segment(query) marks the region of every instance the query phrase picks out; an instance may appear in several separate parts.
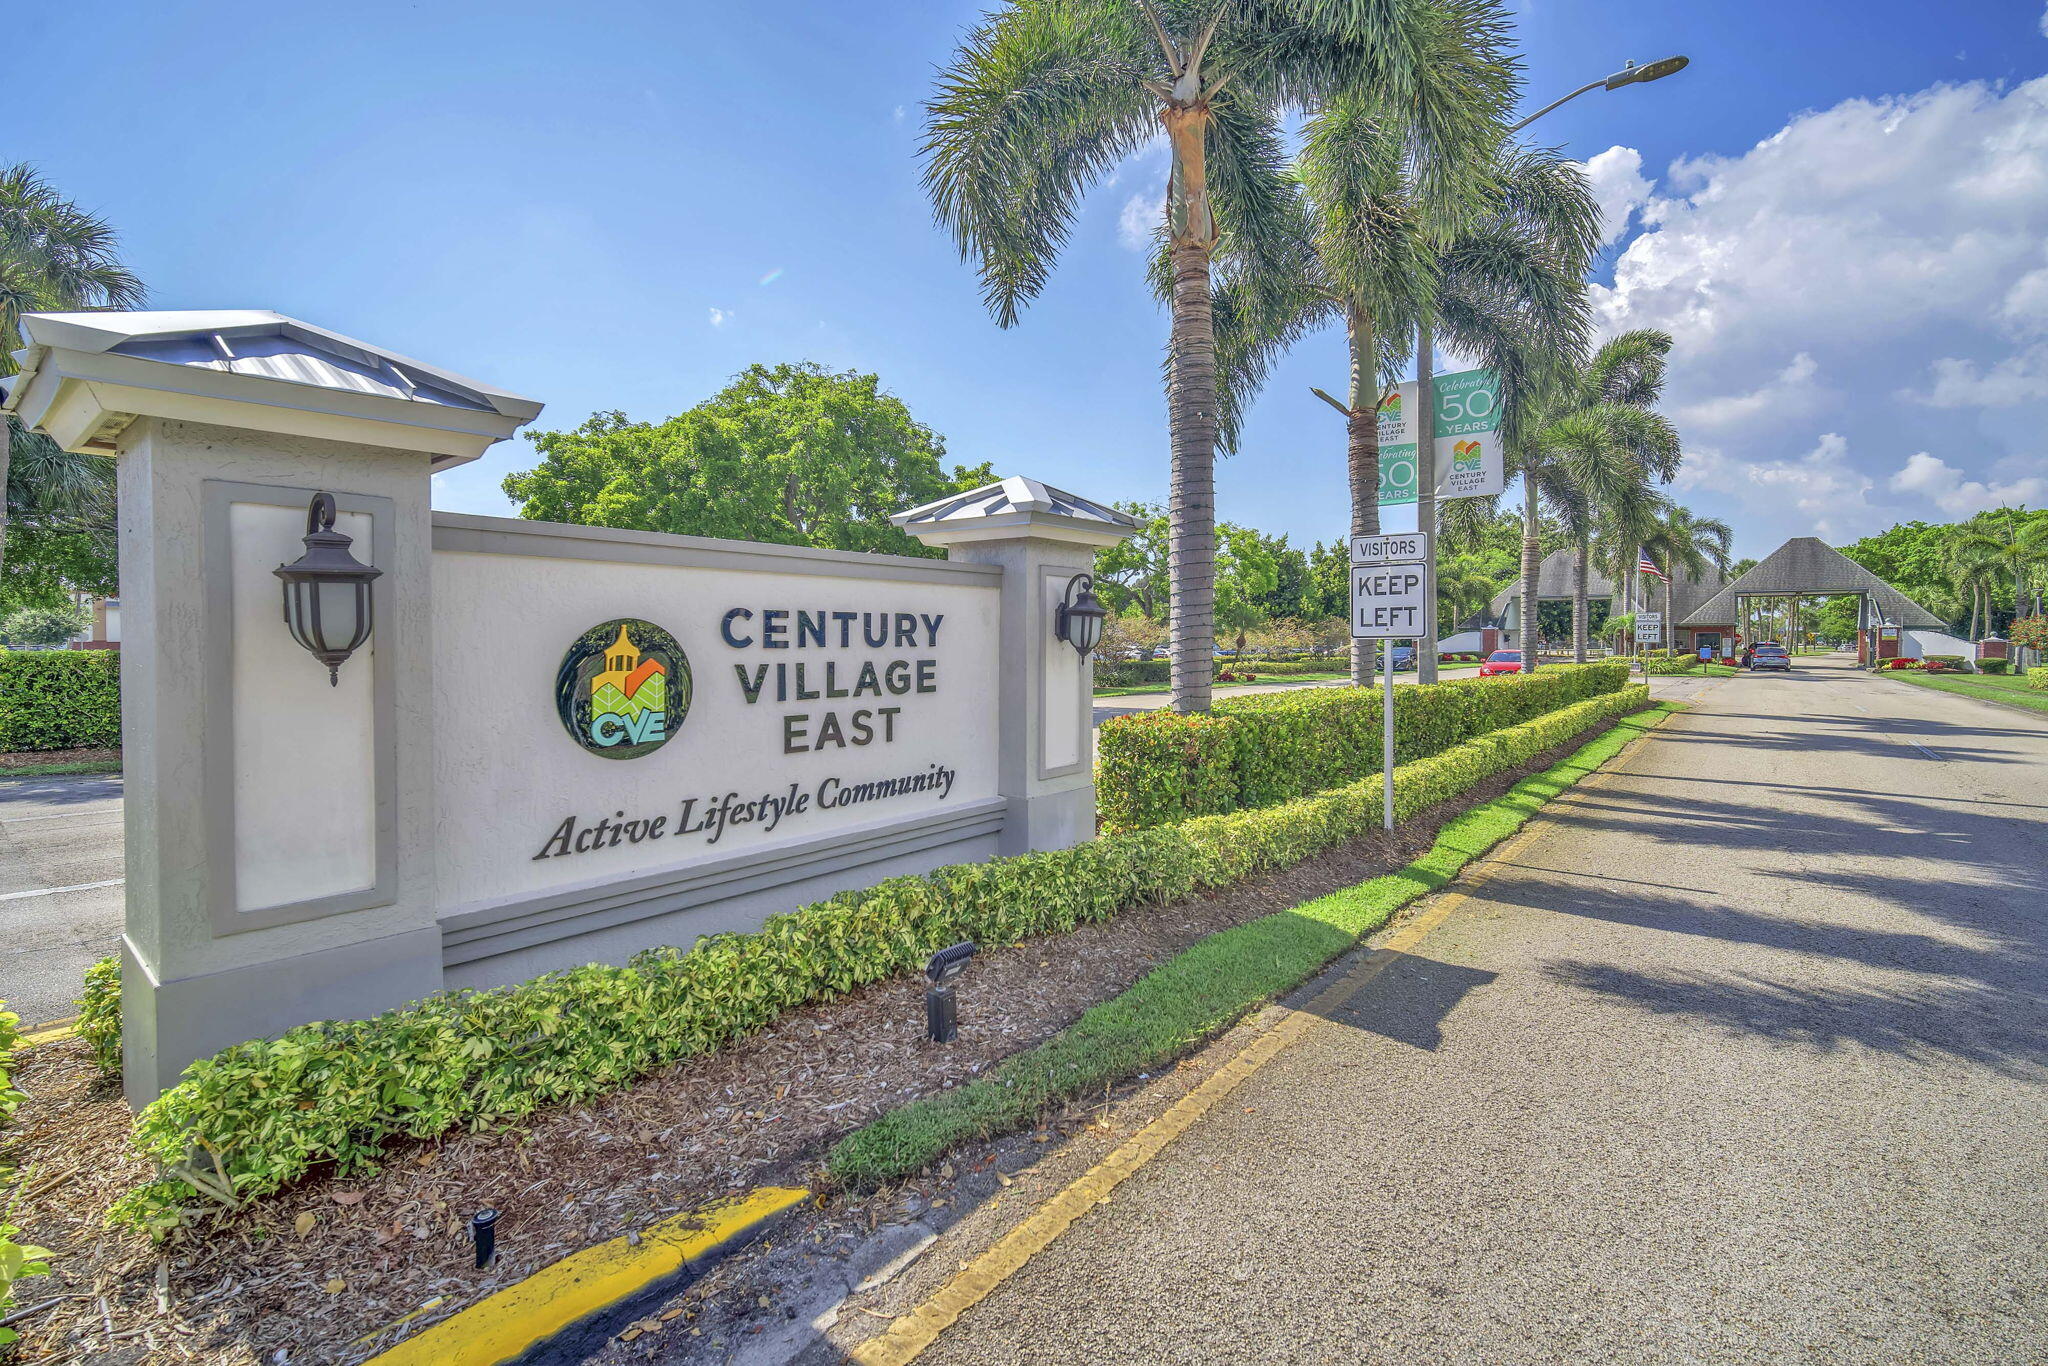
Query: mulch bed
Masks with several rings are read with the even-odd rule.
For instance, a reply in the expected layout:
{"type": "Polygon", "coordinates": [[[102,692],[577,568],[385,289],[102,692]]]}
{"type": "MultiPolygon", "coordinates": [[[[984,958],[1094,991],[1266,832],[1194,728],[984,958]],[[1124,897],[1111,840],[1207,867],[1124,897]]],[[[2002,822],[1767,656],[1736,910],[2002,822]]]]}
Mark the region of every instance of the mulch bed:
{"type": "Polygon", "coordinates": [[[346,1182],[320,1174],[209,1229],[192,1230],[164,1247],[102,1225],[109,1202],[148,1175],[124,1150],[131,1119],[115,1084],[101,1079],[76,1040],[22,1053],[17,1082],[29,1095],[0,1149],[0,1162],[20,1168],[15,1217],[29,1240],[57,1252],[52,1275],[16,1286],[20,1360],[119,1366],[148,1361],[321,1364],[359,1362],[403,1335],[384,1331],[437,1298],[442,1302],[405,1326],[406,1333],[579,1248],[748,1187],[783,1180],[805,1185],[831,1142],[900,1104],[971,1079],[1005,1057],[1041,1042],[1197,939],[1403,866],[1428,848],[1443,821],[1494,796],[1573,748],[1568,744],[1385,832],[1375,832],[1291,868],[1167,906],[1137,909],[1072,933],[982,952],[959,983],[960,1039],[947,1047],[925,1042],[921,978],[894,980],[792,1012],[766,1030],[717,1053],[672,1065],[615,1096],[542,1112],[521,1128],[395,1146],[381,1170],[346,1182]],[[466,1229],[471,1213],[496,1208],[498,1259],[487,1273],[475,1272],[466,1229]]]}

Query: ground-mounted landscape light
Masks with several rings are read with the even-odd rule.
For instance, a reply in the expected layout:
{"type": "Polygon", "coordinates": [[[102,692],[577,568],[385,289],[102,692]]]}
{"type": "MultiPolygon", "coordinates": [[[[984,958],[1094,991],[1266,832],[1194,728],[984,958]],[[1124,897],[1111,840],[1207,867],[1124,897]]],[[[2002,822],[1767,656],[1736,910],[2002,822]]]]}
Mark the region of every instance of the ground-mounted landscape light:
{"type": "Polygon", "coordinates": [[[1055,636],[1073,646],[1084,657],[1091,653],[1101,639],[1108,612],[1094,592],[1093,575],[1084,572],[1073,576],[1067,586],[1064,599],[1055,610],[1055,636]]]}
{"type": "Polygon", "coordinates": [[[475,1214],[470,1223],[470,1229],[475,1249],[475,1266],[479,1270],[485,1269],[493,1258],[495,1250],[495,1225],[499,1216],[495,1209],[485,1209],[475,1214]]]}
{"type": "Polygon", "coordinates": [[[939,951],[928,962],[926,973],[931,985],[926,994],[928,1036],[934,1043],[949,1043],[957,1037],[957,1003],[950,984],[959,975],[976,952],[976,945],[970,941],[964,941],[939,951]]]}
{"type": "Polygon", "coordinates": [[[357,561],[350,551],[353,538],[334,529],[337,508],[333,495],[321,490],[309,501],[304,556],[273,571],[283,582],[284,619],[294,639],[330,669],[330,686],[338,686],[338,667],[368,640],[373,628],[373,582],[383,571],[357,561]]]}

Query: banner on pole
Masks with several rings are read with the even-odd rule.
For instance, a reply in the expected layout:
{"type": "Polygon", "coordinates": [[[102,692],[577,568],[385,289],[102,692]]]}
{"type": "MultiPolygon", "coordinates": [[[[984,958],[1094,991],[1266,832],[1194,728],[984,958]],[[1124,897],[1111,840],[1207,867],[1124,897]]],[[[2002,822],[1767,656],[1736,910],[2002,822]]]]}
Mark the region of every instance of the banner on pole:
{"type": "MultiPolygon", "coordinates": [[[[1499,494],[1504,488],[1504,461],[1497,435],[1499,416],[1498,382],[1491,371],[1481,369],[1433,376],[1434,438],[1438,498],[1445,499],[1499,494]]],[[[1407,380],[1387,391],[1379,407],[1379,433],[1381,446],[1379,503],[1383,505],[1413,503],[1417,500],[1417,431],[1414,416],[1418,399],[1418,384],[1407,380]]]]}

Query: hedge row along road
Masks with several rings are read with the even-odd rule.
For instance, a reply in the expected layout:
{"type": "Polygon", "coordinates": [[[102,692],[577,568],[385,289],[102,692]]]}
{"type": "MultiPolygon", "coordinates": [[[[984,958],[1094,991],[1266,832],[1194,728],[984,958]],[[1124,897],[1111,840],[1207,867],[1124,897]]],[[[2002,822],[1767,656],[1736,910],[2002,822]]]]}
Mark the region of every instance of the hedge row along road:
{"type": "MultiPolygon", "coordinates": [[[[1186,1360],[1435,1363],[1778,1360],[1999,1362],[2033,1360],[2048,1337],[2048,1192],[2041,1135],[2048,1132],[2048,839],[2048,727],[2007,709],[1867,678],[1838,658],[1719,682],[1617,767],[1563,797],[1439,926],[974,1306],[918,1359],[933,1366],[1186,1360]]],[[[950,1272],[961,1257],[942,1240],[922,1261],[950,1272]]]]}

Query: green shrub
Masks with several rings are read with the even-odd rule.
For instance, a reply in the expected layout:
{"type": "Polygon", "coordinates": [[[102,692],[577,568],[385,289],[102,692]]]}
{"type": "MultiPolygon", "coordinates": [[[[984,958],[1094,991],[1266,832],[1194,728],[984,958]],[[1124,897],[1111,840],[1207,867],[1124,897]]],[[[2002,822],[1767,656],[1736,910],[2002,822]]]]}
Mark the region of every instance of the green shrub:
{"type": "Polygon", "coordinates": [[[1966,671],[1965,659],[1959,655],[1928,655],[1921,658],[1920,667],[1926,671],[1950,671],[1959,672],[1966,671]]]}
{"type": "MultiPolygon", "coordinates": [[[[0,1319],[6,1318],[5,1311],[13,1305],[15,1285],[22,1279],[50,1274],[48,1259],[52,1254],[46,1249],[22,1244],[15,1240],[21,1229],[5,1221],[8,1209],[0,1209],[0,1319]]],[[[18,1340],[18,1332],[0,1324],[0,1348],[18,1340]]]]}
{"type": "Polygon", "coordinates": [[[2025,676],[2030,688],[2038,690],[2048,690],[2048,667],[2036,667],[2029,670],[2025,676]]]}
{"type": "Polygon", "coordinates": [[[85,971],[82,997],[77,1002],[79,1010],[74,1029],[76,1034],[87,1043],[100,1070],[111,1076],[121,1072],[121,983],[119,963],[113,956],[99,960],[85,971]]]}
{"type": "Polygon", "coordinates": [[[2010,661],[2002,659],[1985,659],[1977,662],[1978,671],[1985,674],[2000,675],[2006,673],[2010,661]]]}
{"type": "Polygon", "coordinates": [[[25,1095],[12,1084],[13,1052],[21,1034],[18,1014],[5,1009],[6,1001],[0,1001],[0,1126],[4,1126],[25,1095]]]}
{"type": "MultiPolygon", "coordinates": [[[[649,949],[623,967],[590,965],[502,988],[441,994],[365,1021],[313,1023],[200,1060],[138,1116],[132,1143],[163,1175],[117,1201],[110,1218],[162,1234],[187,1221],[207,1186],[234,1202],[275,1192],[324,1162],[345,1175],[374,1165],[387,1141],[504,1124],[541,1108],[619,1089],[655,1068],[718,1048],[796,1007],[918,969],[935,950],[963,939],[996,946],[1103,920],[1131,906],[1169,902],[1301,860],[1379,825],[1379,785],[1357,783],[1271,809],[1235,812],[1101,838],[1082,845],[897,878],[768,920],[757,933],[707,936],[693,950],[649,949]]],[[[1396,775],[1396,813],[1405,818],[1610,717],[1648,705],[1647,688],[1613,691],[1432,756],[1396,775]]]]}
{"type": "Polygon", "coordinates": [[[120,742],[120,657],[118,651],[0,652],[0,752],[119,746],[120,742]]]}
{"type": "MultiPolygon", "coordinates": [[[[1098,732],[1097,800],[1102,824],[1107,831],[1141,829],[1194,816],[1264,806],[1354,782],[1380,770],[1382,692],[1365,687],[1299,690],[1229,699],[1204,716],[1159,712],[1110,720],[1098,732]]],[[[1623,662],[1542,667],[1535,674],[1445,681],[1429,687],[1403,687],[1395,695],[1396,763],[1437,753],[1453,744],[1625,686],[1629,670],[1623,662]]]]}

